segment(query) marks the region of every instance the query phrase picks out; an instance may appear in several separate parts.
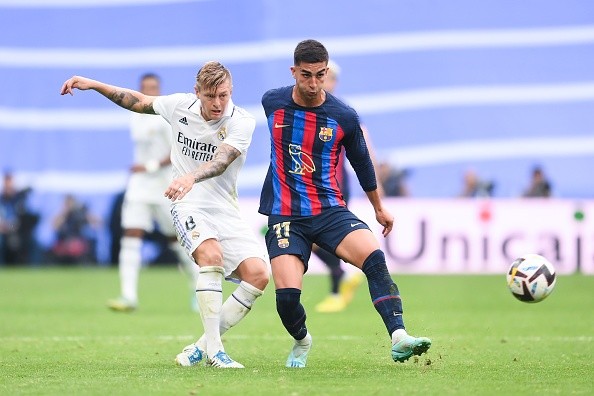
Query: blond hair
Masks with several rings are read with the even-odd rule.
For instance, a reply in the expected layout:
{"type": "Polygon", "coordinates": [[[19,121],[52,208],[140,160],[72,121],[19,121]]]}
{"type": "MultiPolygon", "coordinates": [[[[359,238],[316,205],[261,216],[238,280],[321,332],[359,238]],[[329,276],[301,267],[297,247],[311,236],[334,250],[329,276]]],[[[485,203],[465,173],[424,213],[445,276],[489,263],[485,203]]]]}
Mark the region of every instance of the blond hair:
{"type": "Polygon", "coordinates": [[[223,65],[219,62],[215,61],[210,61],[205,63],[198,72],[196,78],[196,88],[198,92],[214,92],[218,88],[220,84],[227,80],[232,86],[232,79],[230,71],[223,65]]]}

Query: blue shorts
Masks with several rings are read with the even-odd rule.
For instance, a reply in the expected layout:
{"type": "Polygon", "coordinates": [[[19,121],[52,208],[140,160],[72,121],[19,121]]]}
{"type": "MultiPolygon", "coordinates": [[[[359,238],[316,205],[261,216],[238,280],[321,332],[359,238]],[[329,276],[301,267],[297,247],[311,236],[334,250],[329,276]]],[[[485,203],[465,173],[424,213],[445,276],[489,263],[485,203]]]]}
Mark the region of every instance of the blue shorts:
{"type": "Polygon", "coordinates": [[[318,215],[305,217],[293,216],[270,215],[268,219],[268,230],[265,238],[270,259],[285,254],[297,255],[302,261],[307,272],[309,258],[311,254],[313,242],[328,251],[334,253],[338,245],[351,232],[358,229],[369,229],[368,225],[344,207],[333,207],[318,215]]]}

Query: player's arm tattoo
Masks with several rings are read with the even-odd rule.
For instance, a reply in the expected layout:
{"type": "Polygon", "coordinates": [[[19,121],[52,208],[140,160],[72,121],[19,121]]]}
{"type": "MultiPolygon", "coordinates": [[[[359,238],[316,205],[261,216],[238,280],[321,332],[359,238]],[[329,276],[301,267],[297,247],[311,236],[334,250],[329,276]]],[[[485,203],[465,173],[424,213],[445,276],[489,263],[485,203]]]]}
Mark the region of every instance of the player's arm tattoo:
{"type": "Polygon", "coordinates": [[[152,102],[143,104],[141,103],[141,99],[136,92],[125,90],[115,89],[106,95],[111,101],[124,108],[130,110],[141,113],[150,114],[156,114],[154,110],[152,102]]]}
{"type": "Polygon", "coordinates": [[[235,148],[227,144],[221,144],[215,152],[212,160],[204,163],[196,170],[192,173],[194,177],[194,182],[197,183],[207,179],[221,175],[234,160],[241,155],[241,152],[235,148]]]}

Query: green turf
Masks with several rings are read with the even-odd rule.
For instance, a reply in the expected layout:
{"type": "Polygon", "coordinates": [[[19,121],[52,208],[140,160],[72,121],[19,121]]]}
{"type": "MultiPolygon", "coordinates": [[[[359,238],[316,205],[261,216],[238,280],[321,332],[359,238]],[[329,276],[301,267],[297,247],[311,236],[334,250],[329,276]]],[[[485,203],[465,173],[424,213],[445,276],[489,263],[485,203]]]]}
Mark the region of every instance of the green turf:
{"type": "MultiPolygon", "coordinates": [[[[406,323],[411,334],[431,337],[434,344],[428,354],[401,364],[393,363],[389,353],[389,340],[380,318],[370,304],[365,283],[347,311],[336,314],[316,314],[312,307],[327,293],[328,279],[324,276],[306,276],[302,302],[308,311],[308,326],[315,340],[306,369],[286,369],[284,363],[292,343],[276,314],[272,283],[247,319],[223,337],[228,353],[246,366],[246,370],[220,370],[204,367],[181,368],[173,365],[174,356],[200,333],[199,319],[190,309],[186,280],[177,270],[166,268],[148,268],[141,275],[141,308],[133,314],[112,313],[105,308],[105,300],[118,294],[117,272],[112,269],[88,268],[0,269],[0,394],[108,395],[160,394],[183,395],[450,395],[481,395],[594,394],[594,277],[576,276],[559,277],[556,289],[548,299],[536,305],[516,301],[507,290],[504,276],[395,276],[404,299],[406,323]]],[[[227,295],[233,284],[226,284],[227,295]]]]}

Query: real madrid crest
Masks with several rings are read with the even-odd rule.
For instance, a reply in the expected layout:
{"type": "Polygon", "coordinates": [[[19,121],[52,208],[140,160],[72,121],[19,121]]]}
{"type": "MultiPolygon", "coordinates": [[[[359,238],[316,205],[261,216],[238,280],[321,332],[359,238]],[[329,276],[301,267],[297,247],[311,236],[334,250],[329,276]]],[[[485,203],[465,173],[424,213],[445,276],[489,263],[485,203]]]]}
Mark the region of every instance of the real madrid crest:
{"type": "Polygon", "coordinates": [[[217,132],[217,136],[220,141],[224,141],[227,135],[226,129],[227,128],[223,127],[217,132]]]}
{"type": "Polygon", "coordinates": [[[333,137],[333,130],[332,128],[324,127],[320,127],[319,137],[322,141],[326,142],[330,141],[333,137]]]}

